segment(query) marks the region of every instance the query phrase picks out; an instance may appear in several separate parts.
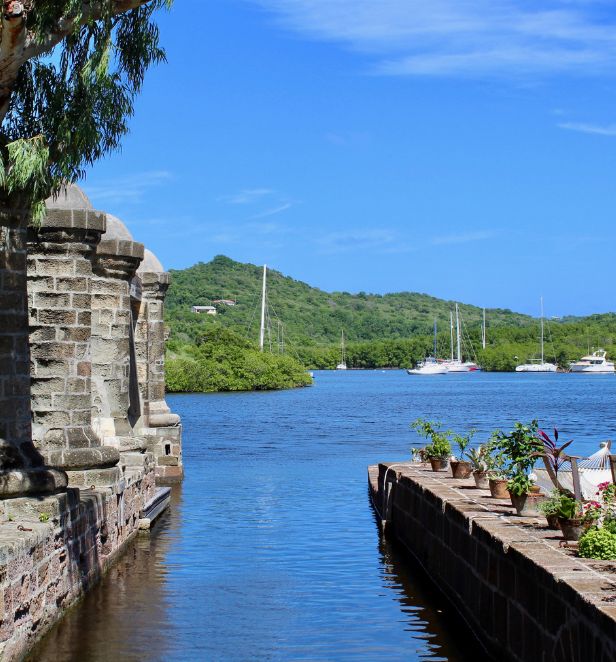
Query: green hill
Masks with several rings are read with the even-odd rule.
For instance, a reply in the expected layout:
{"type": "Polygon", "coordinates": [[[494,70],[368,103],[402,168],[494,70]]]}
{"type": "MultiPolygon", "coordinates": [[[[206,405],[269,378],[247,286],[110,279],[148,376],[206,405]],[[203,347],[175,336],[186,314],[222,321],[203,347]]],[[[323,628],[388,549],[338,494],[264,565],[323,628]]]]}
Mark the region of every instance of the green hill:
{"type": "MultiPolygon", "coordinates": [[[[454,303],[419,293],[406,292],[378,295],[362,293],[326,292],[268,269],[268,290],[269,308],[272,312],[272,351],[279,352],[280,322],[284,331],[285,349],[307,366],[315,368],[332,368],[338,363],[340,334],[343,329],[347,340],[347,362],[350,367],[406,367],[432,352],[432,330],[435,317],[438,323],[438,355],[447,356],[450,351],[449,316],[454,303]]],[[[168,348],[172,358],[189,354],[211,329],[228,329],[256,344],[258,333],[262,267],[236,262],[224,256],[218,256],[208,263],[200,263],[184,270],[172,272],[173,278],[167,299],[166,316],[171,332],[168,348]],[[236,306],[216,305],[217,316],[191,313],[192,305],[210,305],[214,299],[236,299],[236,306]]],[[[463,322],[463,358],[477,361],[487,370],[513,370],[515,366],[537,356],[539,349],[539,323],[537,319],[505,309],[486,309],[488,326],[486,350],[481,349],[481,308],[460,303],[463,322]]],[[[583,318],[569,317],[546,323],[546,360],[555,361],[564,368],[594,347],[603,347],[611,358],[616,358],[616,314],[608,313],[583,318]]]]}
{"type": "MultiPolygon", "coordinates": [[[[338,343],[342,328],[350,342],[408,338],[431,333],[435,317],[442,330],[449,329],[449,316],[453,303],[420,293],[404,292],[381,295],[361,293],[334,292],[329,293],[288,277],[275,270],[268,270],[268,297],[270,309],[274,312],[273,326],[277,335],[277,319],[281,321],[286,339],[294,345],[302,347],[338,343]]],[[[258,333],[262,267],[237,262],[223,256],[218,256],[208,263],[200,263],[184,270],[172,272],[172,283],[166,302],[168,320],[177,339],[191,343],[208,325],[219,324],[255,338],[258,333]],[[191,312],[192,305],[210,305],[212,301],[221,298],[235,299],[238,303],[233,307],[217,305],[218,316],[196,315],[191,312]]],[[[503,309],[488,309],[487,314],[490,327],[527,325],[533,323],[532,318],[503,309]]],[[[461,304],[460,310],[467,327],[479,327],[482,313],[479,307],[461,304]]]]}

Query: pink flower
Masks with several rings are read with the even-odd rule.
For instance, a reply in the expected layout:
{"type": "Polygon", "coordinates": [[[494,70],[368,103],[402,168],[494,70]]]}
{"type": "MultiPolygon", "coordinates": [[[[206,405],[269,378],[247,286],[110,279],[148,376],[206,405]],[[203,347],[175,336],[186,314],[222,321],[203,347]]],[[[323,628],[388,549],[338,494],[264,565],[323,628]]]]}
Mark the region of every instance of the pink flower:
{"type": "Polygon", "coordinates": [[[604,482],[597,485],[599,491],[603,491],[612,483],[608,482],[604,482]]]}

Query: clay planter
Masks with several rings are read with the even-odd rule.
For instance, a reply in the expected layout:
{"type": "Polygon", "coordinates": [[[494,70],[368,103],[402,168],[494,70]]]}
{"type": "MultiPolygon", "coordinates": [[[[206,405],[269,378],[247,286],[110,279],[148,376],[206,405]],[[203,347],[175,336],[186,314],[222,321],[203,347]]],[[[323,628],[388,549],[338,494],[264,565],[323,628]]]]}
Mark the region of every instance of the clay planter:
{"type": "Polygon", "coordinates": [[[558,517],[555,513],[550,515],[546,515],[546,519],[548,524],[548,528],[554,530],[560,530],[559,521],[558,522],[558,517]]]}
{"type": "Polygon", "coordinates": [[[530,493],[533,494],[540,494],[541,492],[541,487],[537,485],[531,485],[530,489],[530,493]]]}
{"type": "Polygon", "coordinates": [[[486,472],[474,471],[473,475],[475,482],[477,488],[484,489],[489,489],[489,480],[486,472]]]}
{"type": "Polygon", "coordinates": [[[437,472],[438,471],[446,471],[449,466],[449,460],[440,458],[430,458],[430,463],[433,471],[437,472]]]}
{"type": "Polygon", "coordinates": [[[507,479],[499,479],[489,478],[489,487],[492,497],[498,499],[507,499],[511,496],[507,488],[507,479]]]}
{"type": "Polygon", "coordinates": [[[558,517],[558,523],[562,532],[564,539],[570,541],[577,541],[585,531],[585,527],[582,523],[582,519],[567,519],[558,517]]]}
{"type": "Polygon", "coordinates": [[[511,494],[511,501],[516,510],[517,515],[523,517],[538,517],[542,515],[537,509],[537,504],[545,499],[545,495],[537,494],[528,493],[530,494],[519,495],[519,496],[511,494]]]}
{"type": "Polygon", "coordinates": [[[453,478],[460,479],[465,479],[471,476],[472,468],[470,463],[466,461],[455,461],[451,460],[451,466],[453,478]]]}

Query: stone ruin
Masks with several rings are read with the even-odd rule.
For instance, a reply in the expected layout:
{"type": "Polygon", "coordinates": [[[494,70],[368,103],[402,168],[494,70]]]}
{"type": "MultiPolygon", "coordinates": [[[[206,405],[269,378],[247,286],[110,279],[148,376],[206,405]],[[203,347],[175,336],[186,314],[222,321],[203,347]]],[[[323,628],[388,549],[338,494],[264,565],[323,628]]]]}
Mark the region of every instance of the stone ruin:
{"type": "Polygon", "coordinates": [[[156,517],[169,501],[169,488],[156,487],[183,479],[180,418],[165,403],[164,360],[165,336],[164,301],[170,278],[156,257],[132,236],[123,222],[111,215],[95,209],[79,187],[70,184],[55,198],[47,200],[47,213],[39,227],[28,227],[29,211],[0,215],[0,594],[4,596],[4,610],[0,610],[0,659],[16,659],[91,585],[130,537],[156,517]]]}

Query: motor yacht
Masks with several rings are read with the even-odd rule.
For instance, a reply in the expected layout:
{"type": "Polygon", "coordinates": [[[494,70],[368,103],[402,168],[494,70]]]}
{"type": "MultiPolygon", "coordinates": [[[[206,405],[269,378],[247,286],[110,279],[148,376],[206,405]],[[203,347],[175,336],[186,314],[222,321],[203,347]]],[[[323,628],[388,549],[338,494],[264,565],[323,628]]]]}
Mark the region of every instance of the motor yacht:
{"type": "Polygon", "coordinates": [[[606,351],[602,349],[598,349],[591,354],[582,357],[580,360],[570,363],[571,372],[580,373],[614,373],[615,369],[614,363],[606,359],[606,351]]]}

